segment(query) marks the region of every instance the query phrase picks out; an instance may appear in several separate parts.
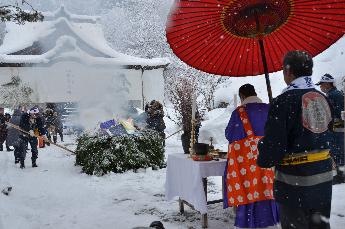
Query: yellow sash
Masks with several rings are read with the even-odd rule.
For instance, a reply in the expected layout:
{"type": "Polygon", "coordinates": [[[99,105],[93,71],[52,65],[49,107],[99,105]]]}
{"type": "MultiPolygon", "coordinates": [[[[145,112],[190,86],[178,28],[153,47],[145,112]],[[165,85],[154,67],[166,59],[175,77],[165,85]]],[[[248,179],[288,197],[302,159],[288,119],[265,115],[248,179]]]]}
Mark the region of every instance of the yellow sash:
{"type": "Polygon", "coordinates": [[[314,162],[325,160],[330,158],[330,154],[329,150],[323,150],[321,151],[313,152],[298,154],[293,155],[289,155],[289,156],[284,158],[281,164],[282,165],[296,165],[314,162]]]}

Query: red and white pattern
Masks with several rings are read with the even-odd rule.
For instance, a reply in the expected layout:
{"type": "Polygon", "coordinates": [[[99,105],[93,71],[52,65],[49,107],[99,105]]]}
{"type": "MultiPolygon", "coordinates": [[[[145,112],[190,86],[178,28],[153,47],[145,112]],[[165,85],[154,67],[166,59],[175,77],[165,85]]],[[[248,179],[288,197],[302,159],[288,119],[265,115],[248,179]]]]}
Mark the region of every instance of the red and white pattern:
{"type": "Polygon", "coordinates": [[[256,166],[256,162],[258,154],[257,145],[261,137],[254,135],[250,122],[244,109],[241,106],[238,111],[246,133],[247,133],[247,137],[229,144],[227,178],[226,182],[227,184],[227,194],[230,206],[241,205],[263,200],[273,199],[273,182],[274,174],[271,169],[263,169],[256,166]]]}

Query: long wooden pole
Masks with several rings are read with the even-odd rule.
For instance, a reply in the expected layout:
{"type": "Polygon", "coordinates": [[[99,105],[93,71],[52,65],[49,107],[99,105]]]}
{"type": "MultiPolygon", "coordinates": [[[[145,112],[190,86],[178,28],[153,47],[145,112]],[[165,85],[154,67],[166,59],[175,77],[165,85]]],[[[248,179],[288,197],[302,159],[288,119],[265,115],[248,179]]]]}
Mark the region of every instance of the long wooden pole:
{"type": "Polygon", "coordinates": [[[181,129],[177,131],[170,135],[165,138],[165,140],[169,138],[182,131],[184,129],[181,129]]]}
{"type": "MultiPolygon", "coordinates": [[[[6,126],[7,125],[26,134],[28,134],[30,137],[30,133],[20,128],[20,127],[9,122],[6,122],[6,126]]],[[[49,143],[58,147],[74,154],[75,154],[75,152],[71,150],[66,147],[53,142],[48,140],[48,144],[49,143]]]]}

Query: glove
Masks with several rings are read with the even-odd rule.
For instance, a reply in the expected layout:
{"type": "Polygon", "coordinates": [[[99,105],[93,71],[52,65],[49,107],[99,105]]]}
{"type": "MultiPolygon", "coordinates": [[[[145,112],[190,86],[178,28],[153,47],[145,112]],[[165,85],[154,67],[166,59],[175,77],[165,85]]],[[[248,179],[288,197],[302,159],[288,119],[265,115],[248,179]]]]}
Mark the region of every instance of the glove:
{"type": "Polygon", "coordinates": [[[31,137],[35,137],[34,131],[32,130],[30,130],[29,133],[31,137]]]}

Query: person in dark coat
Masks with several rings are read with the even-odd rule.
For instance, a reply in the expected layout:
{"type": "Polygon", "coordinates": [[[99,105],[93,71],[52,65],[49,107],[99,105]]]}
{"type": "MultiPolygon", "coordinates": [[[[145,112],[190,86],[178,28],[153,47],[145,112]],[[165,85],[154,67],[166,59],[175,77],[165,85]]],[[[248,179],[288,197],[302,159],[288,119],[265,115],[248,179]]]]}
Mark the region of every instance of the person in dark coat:
{"type": "Polygon", "coordinates": [[[145,107],[145,111],[147,115],[147,117],[146,122],[148,126],[148,128],[152,129],[158,132],[163,139],[165,139],[165,133],[164,131],[166,127],[163,118],[164,118],[164,114],[163,107],[161,103],[155,100],[153,100],[145,107]]]}
{"type": "Polygon", "coordinates": [[[274,198],[279,205],[281,225],[283,229],[293,228],[298,229],[330,229],[329,221],[330,217],[332,193],[332,161],[330,153],[330,143],[332,136],[332,110],[331,105],[325,96],[315,88],[311,78],[313,66],[312,57],[305,51],[290,51],[285,55],[283,63],[283,73],[287,87],[278,97],[274,99],[270,107],[263,137],[258,144],[259,153],[257,163],[260,167],[265,168],[275,167],[274,192],[274,198]]]}
{"type": "MultiPolygon", "coordinates": [[[[13,151],[8,144],[7,140],[8,136],[8,127],[7,129],[7,135],[6,142],[5,146],[6,144],[6,149],[8,152],[13,151]]],[[[5,113],[4,118],[5,116],[5,121],[8,122],[10,121],[11,117],[12,116],[8,113],[5,113]]]]}
{"type": "MultiPolygon", "coordinates": [[[[51,109],[49,108],[45,110],[44,117],[44,125],[46,132],[47,137],[50,142],[52,137],[51,135],[53,135],[53,141],[56,143],[57,138],[55,130],[55,117],[53,115],[54,111],[51,109]]],[[[48,141],[47,143],[48,147],[50,144],[48,141]]]]}
{"type": "Polygon", "coordinates": [[[55,121],[54,123],[57,134],[59,134],[61,141],[62,143],[63,141],[63,125],[60,117],[56,111],[53,114],[54,118],[55,116],[55,121]]]}
{"type": "MultiPolygon", "coordinates": [[[[8,129],[8,134],[7,136],[6,143],[8,146],[12,146],[14,147],[14,151],[15,163],[16,164],[20,162],[19,140],[20,132],[20,131],[14,128],[9,126],[8,129]]],[[[15,109],[13,114],[10,120],[9,121],[10,123],[15,125],[18,126],[20,125],[20,121],[22,113],[21,110],[17,109],[15,109]]]]}
{"type": "Polygon", "coordinates": [[[324,74],[321,79],[316,85],[320,85],[320,90],[326,94],[332,106],[334,111],[333,130],[334,130],[333,135],[333,140],[331,146],[331,150],[332,156],[335,162],[336,166],[337,173],[334,177],[333,182],[334,184],[345,183],[344,166],[344,122],[341,118],[341,112],[344,111],[344,94],[336,88],[334,84],[336,80],[329,74],[324,74]]]}
{"type": "Polygon", "coordinates": [[[38,141],[37,136],[43,136],[44,140],[46,141],[48,140],[45,134],[46,133],[44,127],[44,122],[43,118],[39,115],[39,109],[35,107],[33,107],[27,112],[23,114],[22,115],[20,121],[20,125],[19,125],[21,129],[29,133],[29,134],[25,133],[21,133],[19,138],[20,138],[19,150],[20,154],[20,168],[25,168],[25,162],[24,164],[26,153],[26,148],[28,143],[28,141],[31,147],[32,157],[31,156],[32,163],[32,167],[37,167],[36,161],[38,157],[38,151],[37,147],[38,141]]]}
{"type": "Polygon", "coordinates": [[[4,113],[4,109],[2,107],[0,110],[0,151],[3,151],[3,144],[6,140],[7,136],[7,130],[6,121],[3,111],[4,113]]]}

